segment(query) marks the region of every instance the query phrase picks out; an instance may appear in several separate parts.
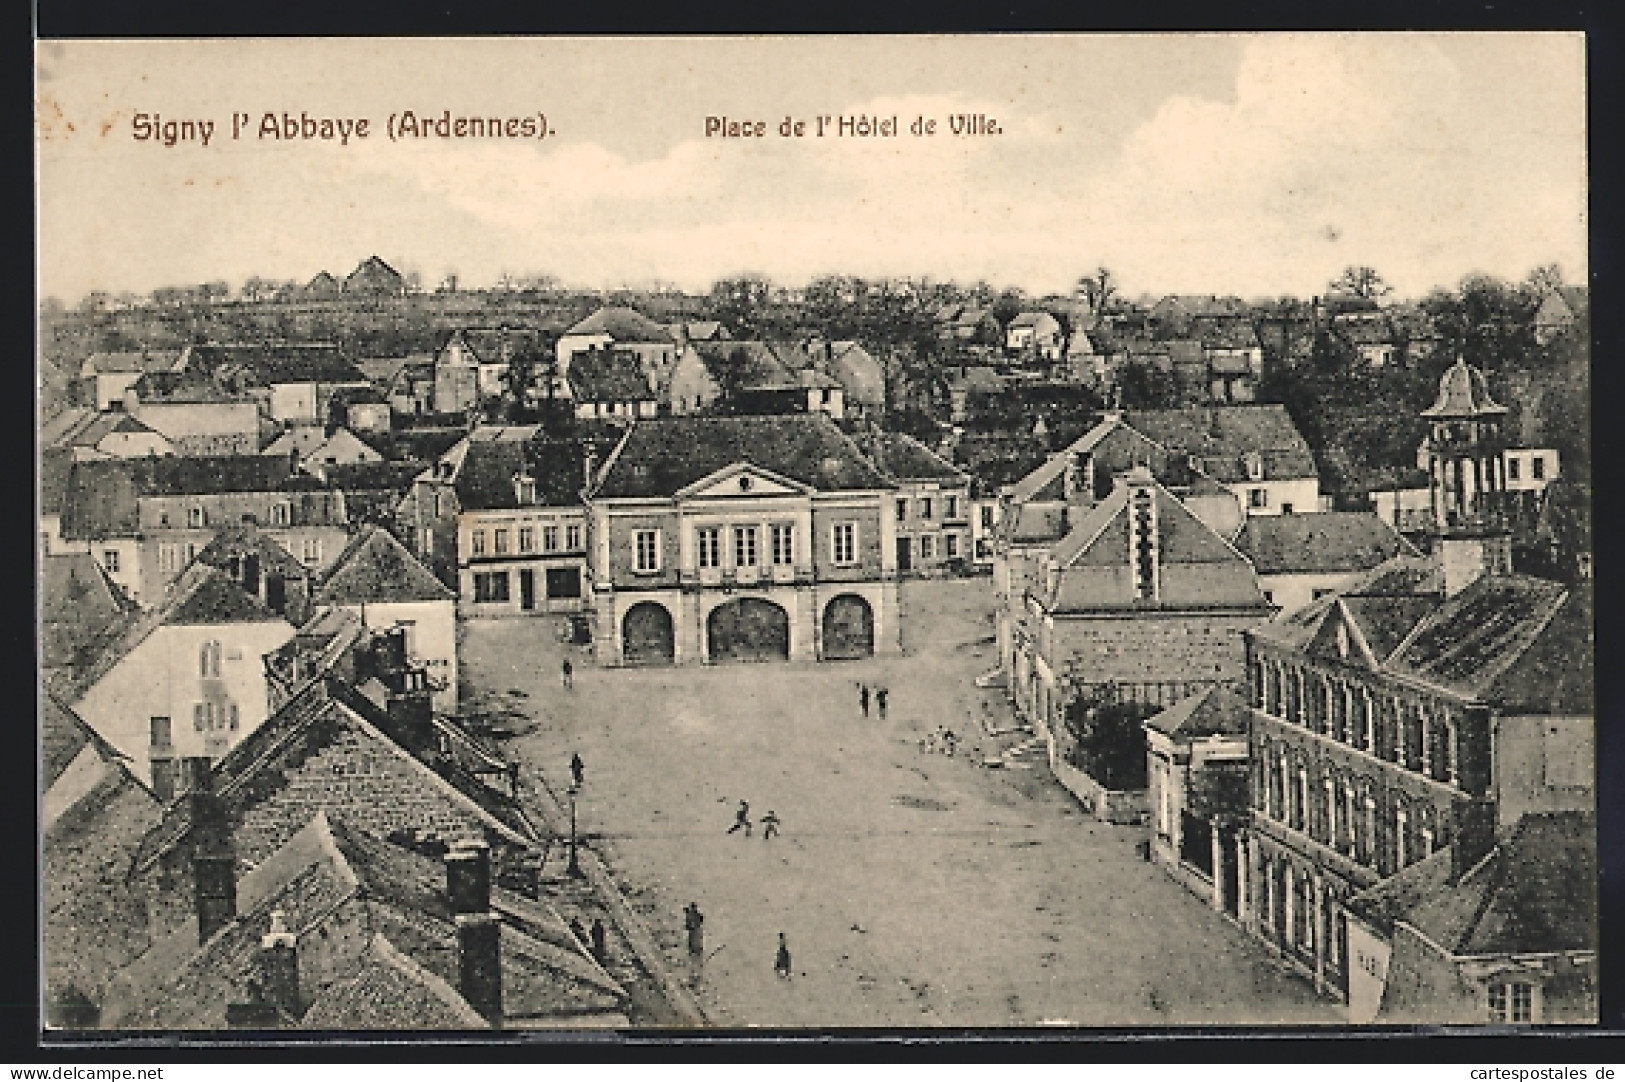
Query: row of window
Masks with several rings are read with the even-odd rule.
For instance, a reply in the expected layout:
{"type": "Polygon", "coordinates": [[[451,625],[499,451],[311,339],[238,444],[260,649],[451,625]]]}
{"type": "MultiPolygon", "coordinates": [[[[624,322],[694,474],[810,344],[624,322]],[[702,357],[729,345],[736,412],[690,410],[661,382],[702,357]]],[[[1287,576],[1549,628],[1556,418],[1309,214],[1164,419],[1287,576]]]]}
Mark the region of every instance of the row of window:
{"type": "MultiPolygon", "coordinates": [[[[959,496],[950,494],[943,497],[943,518],[950,520],[958,519],[961,513],[959,496]]],[[[935,507],[933,497],[923,497],[918,500],[918,513],[920,520],[933,520],[935,507]]],[[[907,522],[910,499],[898,497],[895,501],[895,513],[897,522],[907,522]]],[[[990,516],[991,508],[984,508],[984,517],[990,516]]]]}
{"type": "MultiPolygon", "coordinates": [[[[941,536],[943,558],[951,559],[957,558],[960,554],[959,535],[948,533],[941,536]]],[[[929,560],[936,557],[936,536],[927,534],[918,538],[919,557],[923,560],[929,560]]],[[[905,545],[909,543],[909,539],[901,538],[899,543],[905,545]]]]}
{"type": "MultiPolygon", "coordinates": [[[[511,600],[511,578],[508,570],[473,573],[474,601],[478,603],[505,603],[511,600]]],[[[547,599],[579,599],[582,593],[580,568],[575,567],[546,569],[541,584],[547,599]]],[[[538,583],[533,570],[523,569],[518,572],[522,607],[533,608],[538,600],[538,583]]]]}
{"type": "MultiPolygon", "coordinates": [[[[1457,727],[1455,717],[1441,704],[1375,693],[1368,687],[1358,687],[1320,673],[1256,658],[1250,671],[1251,697],[1255,709],[1441,782],[1455,782],[1458,768],[1457,727]]],[[[1339,627],[1339,650],[1346,649],[1345,628],[1339,627]]]]}
{"type": "MultiPolygon", "coordinates": [[[[541,527],[541,552],[578,551],[583,548],[583,528],[580,523],[566,525],[561,532],[560,526],[550,525],[541,527]]],[[[491,531],[491,545],[490,554],[500,556],[513,554],[511,543],[515,538],[515,531],[505,528],[496,528],[491,531]]],[[[537,552],[537,532],[534,527],[522,526],[517,529],[517,553],[530,554],[537,552]]],[[[470,551],[473,556],[487,556],[487,535],[485,529],[474,529],[470,535],[470,551]]]]}
{"type": "MultiPolygon", "coordinates": [[[[291,525],[291,505],[286,502],[279,502],[270,506],[270,525],[278,527],[286,527],[291,525]]],[[[187,528],[207,528],[210,524],[210,517],[206,508],[202,506],[193,506],[186,509],[187,528]]],[[[168,510],[161,510],[158,515],[158,527],[167,528],[172,526],[168,510]]]]}
{"type": "MultiPolygon", "coordinates": [[[[659,528],[633,531],[633,569],[639,573],[659,573],[663,568],[662,532],[659,528]]],[[[755,526],[735,526],[730,529],[730,552],[734,568],[759,566],[763,554],[760,547],[760,529],[755,526]]],[[[838,566],[855,565],[858,561],[858,524],[854,522],[833,523],[830,532],[830,559],[838,566]]],[[[795,563],[796,529],[792,524],[773,524],[768,527],[768,553],[774,566],[787,566],[795,563]]],[[[722,527],[701,527],[696,532],[698,566],[703,569],[722,568],[722,527]]]]}

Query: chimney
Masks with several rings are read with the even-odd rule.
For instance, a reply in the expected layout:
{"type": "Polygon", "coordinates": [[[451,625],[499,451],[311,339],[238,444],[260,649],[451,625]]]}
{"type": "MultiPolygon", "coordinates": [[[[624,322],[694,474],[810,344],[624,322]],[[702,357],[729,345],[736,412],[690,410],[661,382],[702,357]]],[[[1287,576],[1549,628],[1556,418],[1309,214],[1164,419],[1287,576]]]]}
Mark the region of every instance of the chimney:
{"type": "Polygon", "coordinates": [[[592,487],[597,466],[597,456],[595,448],[588,447],[585,452],[583,463],[584,471],[584,487],[592,487]]]}
{"type": "Polygon", "coordinates": [[[1496,845],[1496,806],[1493,800],[1481,798],[1458,804],[1455,809],[1455,831],[1450,848],[1451,856],[1450,883],[1454,884],[1492,852],[1496,845]]]}
{"type": "Polygon", "coordinates": [[[270,915],[270,930],[261,938],[259,956],[261,984],[265,998],[278,1009],[292,1017],[300,1016],[299,974],[296,936],[287,929],[282,910],[273,910],[270,915]]]}
{"type": "Polygon", "coordinates": [[[1118,483],[1128,488],[1129,540],[1128,557],[1136,600],[1155,601],[1160,593],[1160,536],[1153,476],[1147,466],[1138,465],[1118,477],[1118,483]]]}
{"type": "Polygon", "coordinates": [[[214,790],[211,760],[207,757],[189,757],[183,760],[184,779],[190,814],[189,844],[191,852],[195,906],[200,946],[236,917],[235,858],[224,802],[214,790]]]}
{"type": "Polygon", "coordinates": [[[459,973],[458,990],[465,1000],[495,1027],[500,1026],[503,1016],[499,920],[490,908],[491,863],[489,847],[483,841],[462,840],[446,854],[446,892],[457,931],[459,973]]]}

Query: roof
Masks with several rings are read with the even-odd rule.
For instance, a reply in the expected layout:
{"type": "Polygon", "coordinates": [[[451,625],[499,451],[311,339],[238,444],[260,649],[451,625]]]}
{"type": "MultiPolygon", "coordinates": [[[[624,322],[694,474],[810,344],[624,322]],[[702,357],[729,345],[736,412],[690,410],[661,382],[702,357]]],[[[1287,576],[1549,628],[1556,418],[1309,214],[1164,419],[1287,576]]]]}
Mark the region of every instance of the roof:
{"type": "Polygon", "coordinates": [[[672,341],[670,334],[661,326],[633,309],[622,306],[605,306],[563,332],[568,336],[583,335],[607,335],[615,342],[668,343],[672,341]]]}
{"type": "Polygon", "coordinates": [[[737,463],[747,463],[823,491],[890,489],[890,484],[847,436],[823,413],[768,416],[714,417],[675,417],[635,422],[606,464],[592,496],[599,498],[670,497],[689,485],[737,463]]]}
{"type": "Polygon", "coordinates": [[[1332,323],[1337,333],[1347,341],[1356,345],[1370,345],[1393,344],[1397,337],[1391,324],[1386,316],[1378,318],[1358,318],[1348,312],[1334,317],[1332,323]]]}
{"type": "Polygon", "coordinates": [[[1045,325],[1045,321],[1058,326],[1058,322],[1051,313],[1040,311],[1029,311],[1020,313],[1011,319],[1008,327],[1012,328],[1021,327],[1039,327],[1045,325]]]}
{"type": "Polygon", "coordinates": [[[1172,453],[1195,458],[1200,469],[1222,483],[1242,483],[1250,479],[1243,457],[1254,452],[1261,457],[1265,480],[1318,477],[1312,452],[1283,405],[1273,404],[1258,405],[1193,407],[1184,409],[1130,411],[1123,414],[1126,424],[1172,453]]]}
{"type": "Polygon", "coordinates": [[[62,515],[68,502],[75,465],[71,452],[66,449],[54,449],[46,448],[39,453],[40,515],[62,515]]]}
{"type": "Polygon", "coordinates": [[[377,526],[368,526],[355,536],[317,586],[313,599],[316,604],[346,605],[374,603],[455,600],[455,595],[430,572],[387,531],[377,526]]]}
{"type": "Polygon", "coordinates": [[[1370,570],[1398,554],[1414,555],[1416,551],[1373,511],[1354,511],[1248,517],[1234,543],[1253,563],[1259,574],[1329,573],[1370,570]]]}
{"type": "Polygon", "coordinates": [[[45,556],[40,563],[39,594],[40,626],[40,662],[46,668],[76,666],[94,658],[101,643],[134,618],[139,609],[88,553],[45,556]]]}
{"type": "Polygon", "coordinates": [[[580,493],[585,484],[585,450],[579,442],[538,439],[538,430],[529,427],[518,430],[518,439],[492,438],[492,429],[476,429],[469,440],[456,474],[455,487],[461,509],[469,511],[518,508],[520,492],[515,479],[525,475],[536,480],[536,506],[573,506],[581,504],[580,493]]]}
{"type": "Polygon", "coordinates": [[[911,436],[902,433],[876,432],[871,436],[858,442],[870,453],[870,458],[881,472],[896,480],[938,480],[957,484],[968,482],[970,476],[911,436]]]}
{"type": "Polygon", "coordinates": [[[86,746],[94,746],[103,758],[112,761],[120,758],[120,754],[75,713],[49,692],[41,694],[40,717],[41,761],[43,787],[48,790],[86,746]]]}
{"type": "Polygon", "coordinates": [[[1196,739],[1214,736],[1239,736],[1248,733],[1248,712],[1245,700],[1226,687],[1215,685],[1179,701],[1144,722],[1145,727],[1177,739],[1196,739]]]}
{"type": "Polygon", "coordinates": [[[754,341],[718,341],[694,344],[696,351],[719,386],[759,391],[806,387],[836,387],[841,385],[833,377],[818,370],[807,353],[793,343],[754,341]]]}
{"type": "Polygon", "coordinates": [[[1243,317],[1200,316],[1193,321],[1193,333],[1204,349],[1256,349],[1261,347],[1251,320],[1243,317]]]}
{"type": "Polygon", "coordinates": [[[1441,375],[1436,401],[1421,413],[1422,417],[1465,418],[1508,413],[1507,408],[1494,402],[1489,393],[1487,380],[1482,371],[1460,358],[1441,375]]]}
{"type": "Polygon", "coordinates": [[[319,448],[328,440],[323,428],[319,426],[301,426],[287,428],[274,440],[260,451],[263,456],[285,456],[293,454],[303,459],[319,448]]]}
{"type": "Polygon", "coordinates": [[[229,570],[234,557],[251,552],[258,557],[261,573],[265,575],[280,575],[288,579],[304,579],[312,576],[311,569],[296,559],[275,539],[251,523],[225,525],[216,530],[214,538],[197,553],[196,560],[223,571],[229,570]]]}
{"type": "Polygon", "coordinates": [[[346,278],[344,284],[345,291],[353,290],[360,286],[398,290],[404,288],[405,281],[402,275],[376,255],[372,255],[360,263],[346,278]]]}
{"type": "Polygon", "coordinates": [[[628,351],[609,349],[594,349],[574,354],[567,375],[573,398],[578,402],[618,403],[656,400],[657,396],[651,389],[636,355],[628,351]]]}
{"type": "Polygon", "coordinates": [[[83,362],[82,371],[87,374],[140,373],[174,371],[181,367],[187,356],[186,350],[161,350],[93,353],[83,362]]]}
{"type": "Polygon", "coordinates": [[[946,378],[951,389],[968,393],[995,394],[1002,392],[1007,381],[991,366],[965,366],[955,370],[950,370],[946,378]]]}
{"type": "Polygon", "coordinates": [[[253,382],[265,386],[281,383],[365,383],[368,377],[358,368],[341,356],[337,343],[214,343],[193,347],[193,358],[189,367],[212,373],[225,365],[239,366],[248,373],[253,382]]]}
{"type": "Polygon", "coordinates": [[[1405,923],[1452,957],[1514,957],[1568,951],[1597,950],[1597,822],[1593,812],[1568,811],[1525,814],[1487,857],[1453,883],[1449,881],[1450,853],[1443,850],[1391,880],[1351,898],[1350,907],[1382,928],[1405,923]]]}
{"type": "Polygon", "coordinates": [[[1249,562],[1162,486],[1142,466],[1081,518],[1051,552],[1058,574],[1042,586],[1045,606],[1052,613],[1095,613],[1116,610],[1188,609],[1210,607],[1256,609],[1265,614],[1270,609],[1249,562]],[[1131,562],[1130,504],[1133,493],[1141,488],[1152,493],[1158,547],[1156,596],[1138,597],[1131,562]]]}
{"type": "Polygon", "coordinates": [[[132,535],[138,530],[139,498],[237,493],[266,493],[321,490],[324,486],[318,479],[296,472],[289,456],[277,455],[238,455],[201,457],[169,456],[72,462],[61,510],[63,535],[74,539],[132,535]]]}
{"type": "MultiPolygon", "coordinates": [[[[286,931],[317,948],[308,969],[301,956],[302,1028],[429,1029],[484,1027],[488,1025],[460,994],[455,916],[445,892],[444,862],[362,831],[339,814],[319,812],[277,850],[244,875],[238,885],[238,917],[199,947],[195,921],[189,921],[159,941],[121,976],[109,997],[110,1022],[123,1028],[223,1028],[225,1005],[243,998],[247,982],[257,977],[258,946],[279,911],[286,931]]],[[[568,933],[551,907],[493,887],[490,900],[499,920],[504,1015],[567,1024],[570,1019],[625,1010],[626,992],[568,933]]]]}

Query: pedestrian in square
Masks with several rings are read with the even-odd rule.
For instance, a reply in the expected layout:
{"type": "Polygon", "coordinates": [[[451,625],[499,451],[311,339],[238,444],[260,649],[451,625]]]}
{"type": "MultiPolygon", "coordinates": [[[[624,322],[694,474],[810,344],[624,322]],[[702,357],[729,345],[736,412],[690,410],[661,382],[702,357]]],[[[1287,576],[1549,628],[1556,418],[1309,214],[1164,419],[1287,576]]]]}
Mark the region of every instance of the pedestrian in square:
{"type": "Polygon", "coordinates": [[[607,964],[607,935],[605,927],[601,919],[595,918],[590,929],[591,951],[595,959],[602,965],[607,964]]]}
{"type": "Polygon", "coordinates": [[[573,688],[573,664],[567,657],[562,663],[562,679],[563,687],[567,689],[573,688]]]}
{"type": "Polygon", "coordinates": [[[868,686],[860,683],[859,700],[862,713],[866,720],[869,716],[869,712],[870,692],[868,686]]]}
{"type": "Polygon", "coordinates": [[[747,838],[751,836],[752,830],[752,824],[749,818],[749,807],[748,802],[741,800],[732,826],[727,830],[726,834],[732,834],[739,830],[743,829],[747,838]]]}
{"type": "Polygon", "coordinates": [[[696,958],[702,958],[704,953],[703,942],[703,929],[704,917],[698,908],[696,903],[691,902],[685,909],[685,926],[687,933],[687,948],[690,955],[696,958]]]}
{"type": "Polygon", "coordinates": [[[584,785],[584,763],[578,753],[572,755],[570,763],[570,769],[574,785],[578,790],[584,785]]]}
{"type": "Polygon", "coordinates": [[[780,821],[775,812],[770,809],[766,814],[761,821],[764,829],[763,836],[765,841],[777,835],[779,832],[780,821]]]}
{"type": "Polygon", "coordinates": [[[875,696],[879,719],[882,721],[886,720],[887,712],[889,691],[886,687],[881,687],[876,691],[875,696]]]}
{"type": "Polygon", "coordinates": [[[778,945],[775,958],[774,969],[777,975],[783,979],[790,979],[792,963],[790,953],[787,943],[785,933],[780,932],[778,936],[778,945]]]}

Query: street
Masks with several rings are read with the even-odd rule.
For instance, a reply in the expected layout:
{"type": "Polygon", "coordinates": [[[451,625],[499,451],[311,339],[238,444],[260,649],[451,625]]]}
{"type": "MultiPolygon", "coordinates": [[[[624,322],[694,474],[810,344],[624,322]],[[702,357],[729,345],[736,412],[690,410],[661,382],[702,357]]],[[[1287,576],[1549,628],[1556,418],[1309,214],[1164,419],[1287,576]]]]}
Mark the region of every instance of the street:
{"type": "Polygon", "coordinates": [[[712,1022],[724,1026],[968,1026],[1337,1023],[1341,1013],[1300,980],[1285,974],[1234,926],[1135,852],[1144,830],[1097,824],[1047,774],[1040,750],[1008,757],[1000,770],[982,764],[1024,740],[1025,733],[988,734],[1013,724],[1001,691],[976,689],[973,679],[996,663],[986,580],[905,582],[903,589],[904,657],[850,662],[603,670],[557,640],[551,619],[485,620],[465,624],[462,658],[471,701],[520,712],[529,719],[507,749],[563,796],[573,753],[585,763],[579,823],[680,974],[690,976],[712,1022]],[[696,968],[684,950],[683,907],[692,901],[705,916],[706,962],[696,968]],[[889,717],[862,717],[858,683],[890,689],[889,717]],[[945,724],[963,738],[955,756],[921,748],[921,741],[945,724]],[[774,975],[779,932],[793,953],[789,979],[774,975]],[[741,799],[750,804],[751,836],[728,832],[741,799]],[[763,839],[759,820],[771,809],[782,822],[780,837],[763,839]],[[566,652],[574,661],[574,688],[564,690],[559,672],[566,652]]]}

